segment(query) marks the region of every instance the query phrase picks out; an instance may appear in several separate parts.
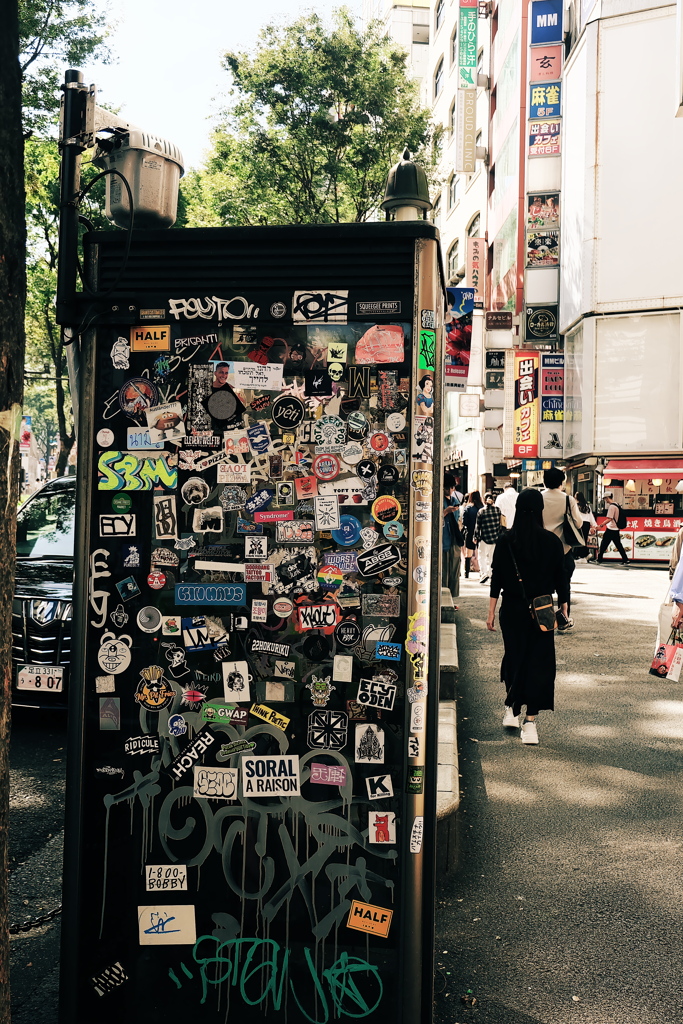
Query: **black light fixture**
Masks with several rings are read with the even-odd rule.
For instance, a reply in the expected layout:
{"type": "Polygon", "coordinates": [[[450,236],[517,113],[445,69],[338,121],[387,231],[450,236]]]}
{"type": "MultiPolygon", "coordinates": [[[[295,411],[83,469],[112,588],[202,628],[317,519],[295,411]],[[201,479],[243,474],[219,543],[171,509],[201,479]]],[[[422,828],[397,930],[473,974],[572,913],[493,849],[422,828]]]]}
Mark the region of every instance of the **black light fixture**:
{"type": "Polygon", "coordinates": [[[387,180],[384,200],[380,207],[387,212],[387,220],[394,212],[394,220],[412,220],[424,218],[433,205],[429,198],[429,188],[424,167],[412,160],[409,149],[405,149],[401,160],[390,170],[387,180]]]}

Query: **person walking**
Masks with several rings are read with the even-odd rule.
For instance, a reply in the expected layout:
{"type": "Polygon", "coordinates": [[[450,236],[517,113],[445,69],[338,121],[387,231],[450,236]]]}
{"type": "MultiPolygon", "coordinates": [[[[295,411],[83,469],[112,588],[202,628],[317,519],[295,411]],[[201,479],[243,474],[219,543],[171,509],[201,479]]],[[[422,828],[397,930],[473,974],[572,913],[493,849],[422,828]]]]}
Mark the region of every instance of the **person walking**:
{"type": "Polygon", "coordinates": [[[475,526],[474,537],[479,556],[480,572],[480,583],[487,583],[490,578],[492,561],[495,545],[501,533],[501,513],[500,508],[496,507],[493,494],[487,491],[484,497],[484,505],[478,512],[475,526]]]}
{"type": "Polygon", "coordinates": [[[462,521],[464,537],[464,542],[463,551],[465,558],[465,578],[469,578],[472,562],[476,554],[476,544],[474,537],[477,515],[483,504],[479,490],[471,491],[467,496],[465,506],[462,513],[462,521]]]}
{"type": "Polygon", "coordinates": [[[461,567],[462,536],[458,522],[461,502],[457,495],[454,475],[447,472],[444,476],[443,519],[442,544],[442,567],[443,585],[449,588],[454,599],[459,596],[459,583],[461,567]]]}
{"type": "Polygon", "coordinates": [[[554,689],[556,670],[554,631],[542,632],[530,614],[529,604],[532,598],[557,591],[561,611],[568,618],[568,581],[564,566],[563,545],[557,536],[543,527],[544,497],[536,488],[526,488],[519,495],[512,529],[502,534],[496,545],[493,558],[487,629],[494,632],[496,607],[501,591],[503,595],[499,617],[505,651],[501,665],[501,678],[506,690],[503,727],[517,728],[520,724],[521,709],[526,708],[520,734],[522,743],[535,745],[539,743],[536,717],[541,710],[554,710],[554,689]]]}
{"type": "Polygon", "coordinates": [[[578,507],[574,498],[566,494],[562,488],[565,480],[565,473],[560,468],[552,467],[544,471],[543,477],[545,488],[541,493],[543,497],[543,521],[545,529],[557,535],[563,545],[565,574],[567,579],[567,617],[559,610],[557,614],[558,631],[565,634],[574,628],[574,623],[568,613],[571,606],[570,582],[575,569],[575,561],[571,547],[565,540],[563,531],[566,513],[580,530],[583,523],[578,507]]]}
{"type": "Polygon", "coordinates": [[[604,558],[604,554],[610,543],[613,543],[621,556],[622,565],[629,565],[629,560],[622,543],[620,535],[619,518],[620,507],[614,500],[612,492],[606,492],[604,496],[608,506],[606,513],[607,519],[597,558],[598,564],[602,564],[604,558]]]}
{"type": "Polygon", "coordinates": [[[582,492],[576,492],[574,496],[580,514],[583,521],[581,528],[585,543],[589,550],[587,561],[592,561],[596,559],[595,552],[590,549],[588,540],[589,534],[597,529],[597,523],[591,508],[582,492]]]}
{"type": "Polygon", "coordinates": [[[495,504],[500,510],[505,520],[502,524],[505,528],[510,529],[514,523],[515,508],[518,495],[513,483],[509,481],[504,486],[503,492],[496,497],[495,504]]]}

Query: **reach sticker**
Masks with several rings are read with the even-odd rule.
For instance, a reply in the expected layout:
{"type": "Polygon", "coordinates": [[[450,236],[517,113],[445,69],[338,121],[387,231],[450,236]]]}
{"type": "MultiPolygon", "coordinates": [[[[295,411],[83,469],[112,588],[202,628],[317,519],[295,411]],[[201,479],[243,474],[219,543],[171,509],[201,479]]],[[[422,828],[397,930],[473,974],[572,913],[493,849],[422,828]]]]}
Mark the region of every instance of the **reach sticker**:
{"type": "Polygon", "coordinates": [[[299,755],[281,755],[279,756],[243,756],[241,760],[242,797],[291,796],[300,796],[299,755]]]}

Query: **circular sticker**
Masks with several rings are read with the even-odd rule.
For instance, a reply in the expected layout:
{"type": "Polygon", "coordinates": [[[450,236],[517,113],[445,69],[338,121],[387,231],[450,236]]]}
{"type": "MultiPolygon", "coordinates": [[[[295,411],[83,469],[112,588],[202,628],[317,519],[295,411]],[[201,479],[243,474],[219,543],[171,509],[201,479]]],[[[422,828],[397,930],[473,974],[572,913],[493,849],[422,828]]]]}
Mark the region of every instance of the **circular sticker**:
{"type": "Polygon", "coordinates": [[[107,448],[113,444],[115,435],[111,429],[107,428],[103,428],[96,434],[96,439],[99,446],[107,448]]]}
{"type": "Polygon", "coordinates": [[[132,642],[130,636],[125,635],[118,639],[112,632],[105,632],[101,637],[102,642],[98,654],[98,661],[103,671],[109,674],[119,674],[127,669],[131,661],[131,654],[130,649],[132,642]]]}
{"type": "Polygon", "coordinates": [[[162,618],[161,612],[155,606],[146,606],[140,610],[137,616],[137,623],[142,632],[151,633],[157,632],[161,624],[162,618]]]}
{"type": "Polygon", "coordinates": [[[388,523],[399,518],[401,514],[401,506],[398,500],[392,495],[380,495],[373,503],[371,507],[371,513],[373,517],[377,522],[388,523]]]}
{"type": "Polygon", "coordinates": [[[323,564],[319,569],[317,575],[318,581],[323,588],[328,589],[336,589],[342,583],[344,574],[338,566],[333,565],[323,564]]]}
{"type": "Polygon", "coordinates": [[[140,671],[142,678],[136,689],[135,696],[136,701],[144,708],[149,711],[156,712],[163,710],[170,705],[175,695],[174,691],[163,675],[163,669],[157,665],[152,665],[140,671]]]}
{"type": "Polygon", "coordinates": [[[166,583],[166,577],[163,572],[157,570],[150,572],[147,578],[147,583],[150,588],[157,590],[162,589],[166,583]]]}
{"type": "Polygon", "coordinates": [[[394,588],[402,585],[403,581],[402,577],[398,576],[386,576],[381,579],[382,585],[394,588]]]}
{"type": "Polygon", "coordinates": [[[429,571],[426,566],[418,565],[413,571],[413,578],[417,583],[422,584],[426,581],[429,575],[429,571]]]}
{"type": "Polygon", "coordinates": [[[348,414],[347,421],[347,427],[349,438],[353,440],[360,440],[364,438],[368,432],[369,426],[367,419],[360,411],[353,411],[348,414]]]}
{"type": "Polygon", "coordinates": [[[399,478],[399,473],[397,468],[393,465],[386,465],[380,467],[378,471],[378,482],[381,484],[394,484],[398,482],[399,478]]]}
{"type": "Polygon", "coordinates": [[[374,451],[381,452],[385,451],[390,446],[390,441],[387,435],[382,432],[375,432],[370,438],[370,445],[374,451]]]}
{"type": "Polygon", "coordinates": [[[312,469],[315,476],[322,481],[330,481],[338,476],[340,469],[340,463],[338,458],[334,455],[329,454],[327,455],[322,454],[315,457],[312,464],[312,469]]]}
{"type": "Polygon", "coordinates": [[[363,457],[364,451],[363,446],[356,441],[352,441],[347,443],[341,454],[343,461],[350,465],[357,465],[363,457]]]}
{"type": "Polygon", "coordinates": [[[385,422],[388,430],[393,433],[401,432],[406,428],[406,418],[401,412],[394,412],[387,415],[385,422]]]}
{"type": "Polygon", "coordinates": [[[125,493],[120,493],[112,497],[111,506],[113,511],[117,513],[124,513],[129,511],[132,506],[132,499],[130,495],[125,493]]]}
{"type": "Polygon", "coordinates": [[[219,420],[229,420],[233,418],[237,410],[238,403],[235,394],[229,389],[222,389],[213,392],[206,401],[206,409],[213,418],[219,420]]]}
{"type": "Polygon", "coordinates": [[[350,647],[356,645],[359,641],[361,637],[361,630],[358,624],[353,620],[342,620],[336,627],[334,633],[335,639],[342,647],[350,647]]]}
{"type": "Polygon", "coordinates": [[[270,310],[271,315],[275,318],[279,319],[285,316],[287,312],[287,308],[285,304],[281,302],[276,302],[271,305],[270,310]]]}
{"type": "Polygon", "coordinates": [[[404,527],[402,523],[395,521],[391,521],[383,525],[383,532],[386,538],[390,540],[398,540],[404,535],[404,527]]]}
{"type": "Polygon", "coordinates": [[[302,644],[302,649],[305,656],[311,661],[320,662],[326,660],[329,656],[331,648],[330,643],[326,636],[319,634],[307,636],[302,644]]]}
{"type": "Polygon", "coordinates": [[[272,408],[272,418],[274,423],[283,430],[291,430],[298,426],[303,420],[305,415],[305,407],[302,401],[298,398],[292,395],[281,395],[275,401],[272,408]]]}
{"type": "Polygon", "coordinates": [[[359,540],[361,533],[361,526],[359,521],[353,516],[344,513],[340,518],[340,525],[339,529],[331,531],[333,539],[338,543],[344,546],[349,546],[355,543],[359,540]]]}
{"type": "Polygon", "coordinates": [[[377,471],[376,463],[369,459],[362,459],[357,466],[356,473],[361,480],[370,480],[376,475],[377,471]]]}
{"type": "Polygon", "coordinates": [[[273,611],[276,616],[283,619],[289,617],[292,613],[294,609],[293,603],[289,598],[283,597],[277,597],[273,603],[273,611]]]}
{"type": "Polygon", "coordinates": [[[119,392],[119,404],[123,413],[130,418],[137,419],[148,409],[159,404],[159,392],[155,385],[145,378],[132,378],[123,385],[119,392]]]}
{"type": "Polygon", "coordinates": [[[337,444],[342,445],[346,443],[347,437],[346,425],[342,419],[338,416],[328,415],[330,416],[323,416],[315,422],[312,430],[314,442],[317,445],[337,444]]]}

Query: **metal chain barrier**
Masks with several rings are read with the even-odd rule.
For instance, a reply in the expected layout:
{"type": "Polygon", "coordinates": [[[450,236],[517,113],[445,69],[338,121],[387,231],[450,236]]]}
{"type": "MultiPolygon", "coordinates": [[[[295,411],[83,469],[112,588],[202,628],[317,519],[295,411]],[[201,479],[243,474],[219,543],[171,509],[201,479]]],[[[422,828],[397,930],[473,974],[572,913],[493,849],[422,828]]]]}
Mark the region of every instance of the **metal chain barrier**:
{"type": "Polygon", "coordinates": [[[9,928],[9,934],[11,935],[29,931],[41,926],[56,918],[62,911],[62,906],[61,904],[48,912],[38,917],[26,919],[22,924],[11,924],[9,928]]]}

